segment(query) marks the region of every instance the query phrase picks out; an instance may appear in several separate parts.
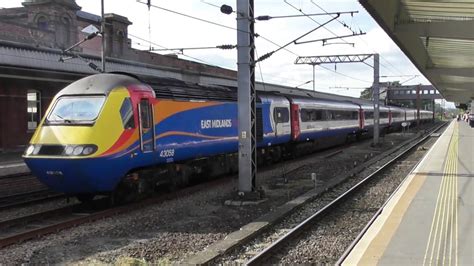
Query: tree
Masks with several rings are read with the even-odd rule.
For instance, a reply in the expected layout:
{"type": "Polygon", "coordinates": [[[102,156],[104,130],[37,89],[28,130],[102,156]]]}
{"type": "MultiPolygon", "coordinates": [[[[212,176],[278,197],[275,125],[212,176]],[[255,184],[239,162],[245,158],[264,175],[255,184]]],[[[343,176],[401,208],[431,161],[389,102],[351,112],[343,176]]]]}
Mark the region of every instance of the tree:
{"type": "Polygon", "coordinates": [[[361,99],[365,99],[372,100],[372,88],[370,87],[365,89],[361,92],[360,97],[361,99]]]}

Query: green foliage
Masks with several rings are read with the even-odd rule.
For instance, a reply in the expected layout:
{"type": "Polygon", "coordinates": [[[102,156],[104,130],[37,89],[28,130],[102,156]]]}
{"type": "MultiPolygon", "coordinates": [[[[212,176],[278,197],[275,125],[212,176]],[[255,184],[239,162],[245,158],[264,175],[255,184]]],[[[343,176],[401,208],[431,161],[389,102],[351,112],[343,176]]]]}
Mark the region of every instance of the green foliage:
{"type": "Polygon", "coordinates": [[[361,92],[360,98],[362,99],[365,99],[372,100],[372,88],[370,87],[365,89],[361,92]]]}

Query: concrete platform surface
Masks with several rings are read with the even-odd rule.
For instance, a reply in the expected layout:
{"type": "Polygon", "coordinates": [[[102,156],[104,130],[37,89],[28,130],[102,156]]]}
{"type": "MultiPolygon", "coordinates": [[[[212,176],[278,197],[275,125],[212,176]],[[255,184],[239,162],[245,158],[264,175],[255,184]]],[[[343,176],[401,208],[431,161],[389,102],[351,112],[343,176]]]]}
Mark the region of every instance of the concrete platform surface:
{"type": "Polygon", "coordinates": [[[29,172],[30,172],[29,168],[26,165],[23,160],[22,156],[22,152],[7,152],[3,153],[0,153],[0,177],[9,175],[14,174],[29,172]]]}
{"type": "Polygon", "coordinates": [[[463,265],[474,265],[474,187],[473,183],[474,175],[474,129],[463,123],[453,121],[413,172],[407,178],[387,204],[381,214],[372,225],[345,260],[343,265],[463,265]]]}

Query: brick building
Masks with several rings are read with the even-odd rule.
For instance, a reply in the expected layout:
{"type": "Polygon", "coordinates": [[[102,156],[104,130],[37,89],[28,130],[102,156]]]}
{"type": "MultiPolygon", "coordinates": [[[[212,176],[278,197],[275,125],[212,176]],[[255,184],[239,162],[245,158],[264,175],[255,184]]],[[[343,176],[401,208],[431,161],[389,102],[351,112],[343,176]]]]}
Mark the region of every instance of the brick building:
{"type": "MultiPolygon", "coordinates": [[[[74,0],[29,0],[22,2],[22,7],[0,9],[0,151],[22,149],[28,142],[52,99],[57,92],[68,84],[82,77],[96,72],[86,65],[90,62],[100,66],[101,36],[97,37],[78,46],[73,50],[83,58],[83,60],[77,58],[63,62],[59,62],[62,50],[78,42],[86,36],[81,30],[90,25],[100,28],[101,17],[82,11],[74,0]]],[[[156,54],[131,48],[131,42],[128,36],[128,26],[132,24],[127,18],[116,14],[106,14],[104,18],[106,23],[106,41],[107,71],[124,71],[132,73],[176,78],[196,82],[221,84],[232,83],[236,77],[235,71],[184,60],[176,57],[156,54]]]]}

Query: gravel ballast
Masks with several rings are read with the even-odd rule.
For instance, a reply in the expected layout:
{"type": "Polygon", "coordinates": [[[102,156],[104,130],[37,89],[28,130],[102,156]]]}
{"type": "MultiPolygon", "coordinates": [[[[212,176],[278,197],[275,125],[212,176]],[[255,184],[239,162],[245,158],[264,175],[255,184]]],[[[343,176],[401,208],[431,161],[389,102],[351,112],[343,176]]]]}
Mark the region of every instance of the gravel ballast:
{"type": "Polygon", "coordinates": [[[369,140],[357,143],[345,148],[343,152],[329,158],[322,156],[325,152],[270,166],[259,172],[258,183],[265,189],[267,200],[259,205],[251,206],[227,206],[222,204],[232,196],[237,185],[236,178],[228,183],[219,185],[184,197],[91,223],[83,225],[35,240],[0,249],[0,264],[18,264],[25,263],[38,264],[77,263],[81,264],[102,263],[115,263],[135,259],[152,263],[180,263],[185,258],[202,250],[264,214],[313,188],[311,173],[316,172],[321,185],[336,176],[340,176],[354,168],[354,164],[359,164],[366,160],[364,156],[374,156],[384,149],[395,146],[415,135],[390,134],[385,137],[384,146],[379,148],[371,148],[369,140]]]}

